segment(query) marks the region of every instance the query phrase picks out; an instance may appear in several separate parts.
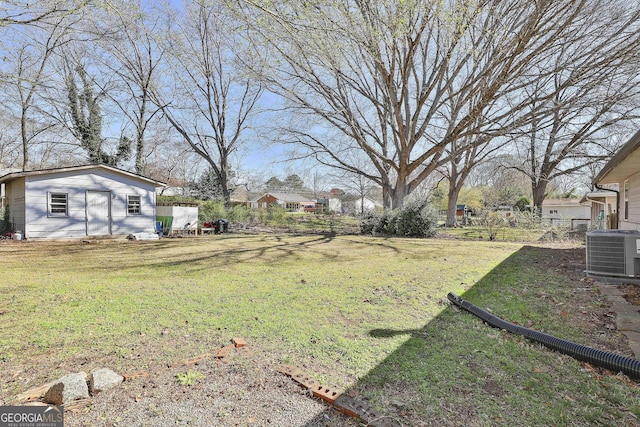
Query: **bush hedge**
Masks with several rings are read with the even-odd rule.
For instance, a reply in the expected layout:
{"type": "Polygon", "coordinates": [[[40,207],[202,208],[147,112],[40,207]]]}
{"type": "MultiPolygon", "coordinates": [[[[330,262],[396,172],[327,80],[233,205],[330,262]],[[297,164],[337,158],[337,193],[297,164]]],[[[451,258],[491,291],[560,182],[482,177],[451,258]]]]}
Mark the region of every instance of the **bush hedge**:
{"type": "Polygon", "coordinates": [[[379,214],[375,212],[367,212],[362,217],[360,225],[361,234],[388,235],[406,237],[431,237],[436,234],[437,218],[437,214],[433,208],[423,202],[413,202],[405,205],[399,209],[386,210],[379,214]]]}

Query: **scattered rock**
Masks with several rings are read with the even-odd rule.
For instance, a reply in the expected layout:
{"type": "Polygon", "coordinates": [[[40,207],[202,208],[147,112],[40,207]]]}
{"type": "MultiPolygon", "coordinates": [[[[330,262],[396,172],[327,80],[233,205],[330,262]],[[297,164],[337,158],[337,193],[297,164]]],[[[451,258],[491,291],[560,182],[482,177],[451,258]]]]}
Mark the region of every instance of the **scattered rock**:
{"type": "Polygon", "coordinates": [[[53,382],[53,384],[47,391],[44,396],[44,401],[51,404],[60,405],[77,400],[90,398],[86,380],[87,374],[83,372],[66,375],[59,379],[53,382]]]}
{"type": "Polygon", "coordinates": [[[117,386],[123,382],[124,377],[107,368],[102,368],[92,372],[89,376],[89,389],[92,394],[95,394],[100,392],[117,386]]]}

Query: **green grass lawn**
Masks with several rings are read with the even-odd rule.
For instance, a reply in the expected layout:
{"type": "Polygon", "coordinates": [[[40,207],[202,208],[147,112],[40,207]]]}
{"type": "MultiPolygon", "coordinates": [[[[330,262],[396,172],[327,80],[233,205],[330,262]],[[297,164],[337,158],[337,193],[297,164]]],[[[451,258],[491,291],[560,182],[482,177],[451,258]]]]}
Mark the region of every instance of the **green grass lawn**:
{"type": "MultiPolygon", "coordinates": [[[[137,370],[214,350],[238,335],[250,344],[278,355],[280,362],[304,368],[326,384],[349,388],[370,400],[375,407],[414,426],[416,420],[429,420],[437,425],[463,420],[492,425],[539,425],[625,425],[640,416],[640,389],[612,376],[597,377],[579,362],[486,326],[472,315],[452,309],[446,302],[447,292],[454,292],[505,319],[587,345],[591,335],[578,326],[577,314],[570,309],[576,288],[554,270],[542,267],[551,260],[560,260],[567,249],[524,246],[520,244],[436,239],[391,239],[356,236],[223,236],[141,242],[0,244],[2,271],[0,278],[0,368],[6,381],[15,371],[40,369],[44,372],[32,379],[33,387],[65,373],[65,362],[83,357],[108,360],[122,370],[137,370]]],[[[0,389],[0,402],[9,402],[26,384],[8,381],[0,389]]],[[[583,312],[599,307],[580,307],[583,312]]]]}

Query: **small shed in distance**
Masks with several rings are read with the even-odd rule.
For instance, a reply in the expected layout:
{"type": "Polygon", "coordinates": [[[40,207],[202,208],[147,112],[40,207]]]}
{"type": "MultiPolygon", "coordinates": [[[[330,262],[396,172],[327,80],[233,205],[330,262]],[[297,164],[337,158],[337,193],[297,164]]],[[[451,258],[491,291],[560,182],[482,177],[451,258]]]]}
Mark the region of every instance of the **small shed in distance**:
{"type": "Polygon", "coordinates": [[[197,203],[183,202],[157,202],[156,212],[157,220],[163,223],[163,232],[166,234],[171,234],[175,232],[196,232],[198,228],[198,222],[199,208],[197,203]]]}

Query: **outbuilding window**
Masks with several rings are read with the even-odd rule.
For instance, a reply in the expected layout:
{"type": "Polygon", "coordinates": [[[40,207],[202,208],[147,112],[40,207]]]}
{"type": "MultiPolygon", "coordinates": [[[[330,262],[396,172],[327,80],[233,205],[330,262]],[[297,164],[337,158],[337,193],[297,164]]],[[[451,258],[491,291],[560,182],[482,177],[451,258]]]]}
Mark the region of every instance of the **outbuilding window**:
{"type": "Polygon", "coordinates": [[[127,211],[128,215],[140,215],[141,213],[141,196],[137,195],[128,195],[127,198],[127,211]]]}
{"type": "Polygon", "coordinates": [[[68,216],[68,193],[59,193],[49,192],[49,216],[59,216],[64,217],[68,216]]]}

